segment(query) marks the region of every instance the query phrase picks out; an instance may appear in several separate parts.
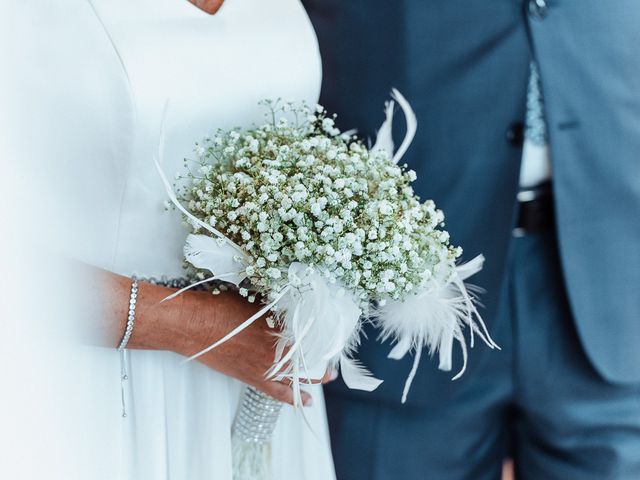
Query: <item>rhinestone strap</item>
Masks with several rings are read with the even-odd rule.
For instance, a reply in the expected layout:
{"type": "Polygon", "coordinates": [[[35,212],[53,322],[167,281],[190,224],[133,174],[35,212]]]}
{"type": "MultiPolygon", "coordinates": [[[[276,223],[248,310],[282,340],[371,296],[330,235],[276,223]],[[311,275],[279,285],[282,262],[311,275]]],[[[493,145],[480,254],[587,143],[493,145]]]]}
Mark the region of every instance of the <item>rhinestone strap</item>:
{"type": "Polygon", "coordinates": [[[137,300],[138,290],[138,281],[135,275],[131,279],[131,286],[129,304],[128,314],[126,327],[125,332],[121,341],[118,347],[118,350],[121,351],[125,349],[128,343],[132,333],[135,321],[135,312],[137,300]]]}
{"type": "Polygon", "coordinates": [[[270,443],[283,403],[259,391],[253,387],[247,387],[243,396],[241,404],[236,414],[232,429],[232,433],[244,442],[259,443],[270,443]]]}

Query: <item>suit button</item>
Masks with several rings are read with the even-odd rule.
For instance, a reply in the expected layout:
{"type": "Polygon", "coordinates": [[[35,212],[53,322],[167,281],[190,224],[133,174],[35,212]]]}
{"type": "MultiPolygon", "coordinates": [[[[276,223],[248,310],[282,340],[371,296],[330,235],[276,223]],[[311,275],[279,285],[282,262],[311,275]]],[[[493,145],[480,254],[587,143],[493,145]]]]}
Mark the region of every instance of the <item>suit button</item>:
{"type": "Polygon", "coordinates": [[[528,5],[529,14],[530,14],[532,18],[539,20],[543,19],[547,16],[548,10],[547,4],[546,0],[529,0],[528,5]]]}
{"type": "Polygon", "coordinates": [[[507,130],[505,135],[507,140],[510,145],[519,147],[523,145],[524,137],[524,124],[521,122],[513,122],[507,130]]]}

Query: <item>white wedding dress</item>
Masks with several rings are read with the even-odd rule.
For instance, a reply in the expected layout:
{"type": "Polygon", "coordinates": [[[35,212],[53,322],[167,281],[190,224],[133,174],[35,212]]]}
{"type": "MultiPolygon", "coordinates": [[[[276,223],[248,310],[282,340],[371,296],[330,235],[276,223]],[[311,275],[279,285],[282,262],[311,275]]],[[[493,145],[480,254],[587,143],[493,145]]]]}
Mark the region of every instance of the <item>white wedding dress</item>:
{"type": "MultiPolygon", "coordinates": [[[[43,147],[36,157],[56,166],[51,179],[64,207],[73,210],[72,239],[66,246],[72,255],[102,268],[126,275],[181,277],[182,247],[186,232],[177,213],[165,210],[166,194],[153,164],[164,108],[167,103],[165,170],[170,175],[183,170],[183,159],[190,156],[195,142],[218,127],[247,126],[263,120],[263,109],[256,104],[263,98],[290,98],[315,103],[319,94],[321,70],[316,38],[308,18],[298,0],[227,0],[216,16],[209,16],[185,0],[58,0],[33,9],[38,30],[23,46],[33,72],[19,80],[28,100],[15,111],[36,112],[22,119],[43,147]]],[[[130,378],[125,389],[128,417],[121,417],[120,365],[116,349],[85,346],[73,357],[73,379],[76,391],[82,391],[85,412],[81,418],[86,436],[81,455],[90,455],[91,480],[231,480],[230,430],[243,385],[196,362],[184,365],[175,353],[155,351],[130,351],[130,378]]],[[[322,390],[313,389],[314,405],[306,410],[312,429],[292,407],[284,406],[273,441],[273,467],[275,480],[330,480],[334,478],[322,390]]],[[[65,434],[75,435],[71,426],[65,434]]],[[[13,126],[19,129],[20,117],[13,126]]]]}

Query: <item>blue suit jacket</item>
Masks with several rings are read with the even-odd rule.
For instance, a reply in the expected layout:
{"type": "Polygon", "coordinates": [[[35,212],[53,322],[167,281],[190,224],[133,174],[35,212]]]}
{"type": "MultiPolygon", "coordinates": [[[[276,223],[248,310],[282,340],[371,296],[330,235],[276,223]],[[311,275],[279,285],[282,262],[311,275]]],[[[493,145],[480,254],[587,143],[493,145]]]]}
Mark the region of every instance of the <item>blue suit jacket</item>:
{"type": "MultiPolygon", "coordinates": [[[[520,0],[305,0],[305,5],[317,31],[324,65],[322,104],[338,114],[342,128],[358,128],[362,134],[372,136],[383,119],[382,103],[395,86],[409,99],[418,117],[418,134],[405,159],[419,174],[414,186],[421,198],[431,198],[444,210],[454,243],[463,246],[467,260],[482,252],[486,257],[485,269],[472,280],[487,291],[482,297],[489,329],[494,316],[514,221],[522,143],[522,127],[529,62],[534,55],[539,65],[543,84],[552,156],[558,233],[565,279],[580,339],[596,369],[610,382],[640,382],[640,2],[636,0],[547,0],[547,11],[529,11],[529,4],[520,0]]],[[[412,359],[397,362],[386,358],[390,347],[377,344],[371,331],[358,356],[386,382],[370,397],[398,401],[412,359]]],[[[420,366],[409,400],[420,403],[430,388],[424,372],[436,368],[434,364],[420,366]]],[[[400,124],[397,139],[404,133],[400,124]]]]}

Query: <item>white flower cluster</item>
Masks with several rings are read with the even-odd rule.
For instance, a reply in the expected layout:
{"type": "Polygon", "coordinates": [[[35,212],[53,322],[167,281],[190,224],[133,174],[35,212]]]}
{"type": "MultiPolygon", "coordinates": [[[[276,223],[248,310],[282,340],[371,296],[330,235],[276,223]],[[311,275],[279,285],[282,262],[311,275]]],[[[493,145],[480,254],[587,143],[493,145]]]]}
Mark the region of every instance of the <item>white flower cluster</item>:
{"type": "Polygon", "coordinates": [[[411,187],[415,172],[394,164],[386,151],[369,151],[361,141],[340,132],[321,106],[312,111],[306,106],[280,105],[276,102],[265,102],[269,110],[269,121],[261,126],[246,130],[219,131],[196,146],[196,168],[187,174],[188,183],[181,189],[181,198],[192,214],[221,231],[245,251],[249,262],[246,273],[252,288],[267,294],[278,290],[287,283],[286,271],[293,262],[301,262],[317,270],[332,283],[337,283],[352,293],[361,304],[388,299],[401,300],[428,287],[433,278],[444,280],[455,271],[455,260],[462,251],[449,245],[449,234],[442,229],[444,217],[431,200],[421,203],[411,187]]]}

